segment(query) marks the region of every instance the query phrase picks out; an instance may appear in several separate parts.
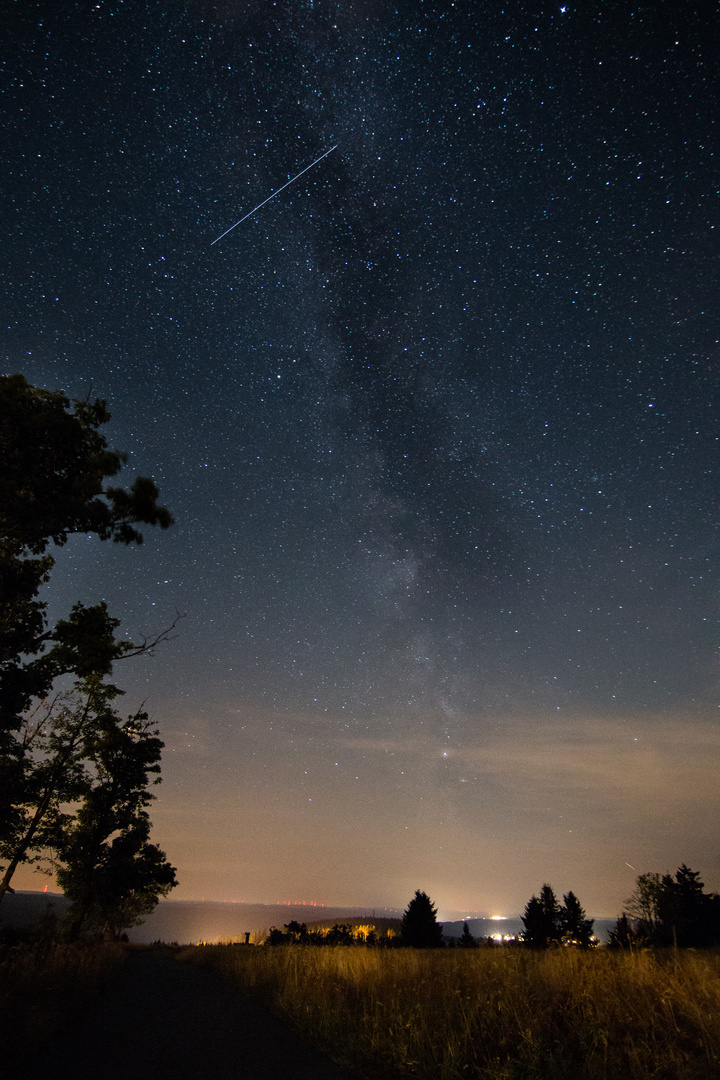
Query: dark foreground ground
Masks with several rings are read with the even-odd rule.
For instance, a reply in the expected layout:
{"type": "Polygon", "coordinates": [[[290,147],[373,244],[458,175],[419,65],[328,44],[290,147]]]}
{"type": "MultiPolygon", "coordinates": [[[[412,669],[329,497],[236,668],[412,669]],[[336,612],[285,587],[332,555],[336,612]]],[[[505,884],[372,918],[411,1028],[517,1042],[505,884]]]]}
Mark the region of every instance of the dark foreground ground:
{"type": "Polygon", "coordinates": [[[325,1056],[304,1044],[284,1023],[234,992],[208,970],[176,961],[170,949],[133,952],[111,983],[101,992],[84,1017],[53,1041],[26,1071],[14,1072],[14,1080],[144,1080],[355,1080],[354,1075],[340,1068],[325,1056]]]}

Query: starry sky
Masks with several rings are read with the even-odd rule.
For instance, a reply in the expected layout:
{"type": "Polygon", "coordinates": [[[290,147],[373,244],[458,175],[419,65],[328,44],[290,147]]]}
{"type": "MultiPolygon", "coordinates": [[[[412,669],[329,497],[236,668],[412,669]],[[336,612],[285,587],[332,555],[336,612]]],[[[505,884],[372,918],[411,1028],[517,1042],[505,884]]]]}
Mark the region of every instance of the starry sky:
{"type": "MultiPolygon", "coordinates": [[[[126,476],[153,475],[177,524],[130,550],[76,535],[60,552],[48,597],[52,615],[104,597],[129,636],[151,635],[182,614],[174,639],[151,656],[116,665],[128,713],[144,702],[166,741],[153,833],[179,871],[175,898],[403,906],[420,887],[445,911],[518,912],[546,880],[561,894],[572,888],[591,915],[617,915],[640,873],[688,864],[720,888],[715,581],[718,342],[717,77],[709,9],[695,2],[471,3],[362,0],[2,1],[2,361],[35,385],[108,400],[110,444],[131,454],[126,476]],[[215,244],[214,240],[331,148],[335,149],[215,244]]],[[[44,878],[18,875],[18,887],[42,888],[44,878]]]]}

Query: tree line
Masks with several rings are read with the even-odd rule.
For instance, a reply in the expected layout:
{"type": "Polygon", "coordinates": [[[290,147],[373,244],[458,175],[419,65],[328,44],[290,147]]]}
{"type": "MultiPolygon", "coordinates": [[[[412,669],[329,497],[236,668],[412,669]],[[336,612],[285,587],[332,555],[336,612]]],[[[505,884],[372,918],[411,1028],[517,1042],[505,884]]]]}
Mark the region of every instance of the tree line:
{"type": "Polygon", "coordinates": [[[306,924],[293,920],[284,926],[284,930],[275,927],[271,927],[265,943],[273,946],[294,944],[309,945],[349,946],[361,945],[374,946],[380,944],[387,944],[393,937],[392,929],[380,936],[373,926],[355,926],[350,923],[335,923],[332,928],[308,928],[306,924]]]}
{"type": "Polygon", "coordinates": [[[65,933],[74,938],[87,931],[119,935],[122,929],[139,923],[176,884],[176,872],[161,849],[150,842],[150,787],[159,781],[162,744],[157,730],[142,709],[122,718],[116,705],[123,692],[109,679],[117,660],[150,652],[169,632],[134,642],[118,638],[119,621],[110,614],[104,601],[91,606],[75,603],[66,617],[50,623],[42,594],[55,564],[51,545],[62,546],[74,532],[126,544],[142,544],[139,523],[167,529],[173,520],[169,511],[158,503],[158,490],[150,478],[137,477],[129,490],[105,484],[126,463],[127,454],[110,449],[100,428],[111,419],[103,400],[70,401],[64,394],[35,388],[18,374],[0,378],[0,637],[0,859],[0,905],[19,866],[31,864],[54,874],[72,904],[65,933]]]}
{"type": "Polygon", "coordinates": [[[611,934],[611,943],[614,947],[673,946],[692,948],[720,946],[720,895],[706,892],[699,872],[691,870],[684,862],[672,877],[670,874],[646,873],[637,877],[636,886],[611,934]]]}
{"type": "MultiPolygon", "coordinates": [[[[284,931],[272,928],[265,942],[270,945],[361,945],[390,947],[439,948],[456,944],[461,948],[473,948],[493,941],[474,938],[466,921],[463,926],[463,932],[457,943],[444,940],[442,925],[437,920],[437,907],[425,892],[417,890],[403,913],[399,934],[391,931],[380,937],[372,927],[359,930],[348,924],[337,924],[331,929],[308,929],[306,925],[293,921],[284,925],[284,931]]],[[[522,918],[526,928],[523,938],[526,945],[536,948],[546,948],[554,941],[586,947],[591,944],[593,921],[586,919],[584,911],[572,892],[565,896],[563,905],[558,905],[551,887],[545,884],[539,897],[532,897],[522,918]]]]}
{"type": "MultiPolygon", "coordinates": [[[[609,935],[608,945],[612,948],[627,948],[671,945],[690,948],[720,946],[720,895],[706,892],[700,874],[683,863],[674,874],[644,873],[637,878],[635,890],[625,903],[625,908],[609,935]]],[[[593,920],[588,920],[579,902],[572,892],[565,895],[563,905],[558,905],[552,887],[546,884],[542,887],[539,897],[533,896],[526,907],[523,919],[524,928],[523,942],[533,948],[547,948],[554,945],[571,945],[586,948],[593,944],[593,920]]]]}
{"type": "Polygon", "coordinates": [[[553,890],[549,884],[544,884],[538,896],[533,895],[526,906],[522,919],[524,927],[523,940],[526,945],[532,948],[543,949],[553,945],[561,945],[588,948],[594,943],[593,932],[594,920],[587,918],[584,910],[576,896],[572,891],[564,895],[562,904],[558,903],[553,890]]]}
{"type": "MultiPolygon", "coordinates": [[[[608,948],[624,948],[672,945],[697,948],[720,945],[720,895],[705,892],[699,874],[683,864],[674,876],[649,873],[638,876],[635,890],[610,935],[608,948]]],[[[350,924],[335,924],[333,928],[308,929],[307,924],[294,921],[284,925],[284,930],[272,928],[265,943],[271,945],[327,945],[385,947],[439,948],[449,945],[462,948],[472,948],[493,943],[491,939],[475,939],[465,921],[461,937],[454,941],[445,941],[435,905],[425,892],[417,890],[403,914],[399,933],[376,934],[374,926],[354,927],[350,924]]],[[[559,903],[551,886],[545,883],[537,896],[533,895],[526,905],[522,919],[524,929],[517,944],[536,950],[557,947],[588,949],[600,944],[593,933],[594,920],[588,918],[579,900],[571,890],[559,903]]]]}

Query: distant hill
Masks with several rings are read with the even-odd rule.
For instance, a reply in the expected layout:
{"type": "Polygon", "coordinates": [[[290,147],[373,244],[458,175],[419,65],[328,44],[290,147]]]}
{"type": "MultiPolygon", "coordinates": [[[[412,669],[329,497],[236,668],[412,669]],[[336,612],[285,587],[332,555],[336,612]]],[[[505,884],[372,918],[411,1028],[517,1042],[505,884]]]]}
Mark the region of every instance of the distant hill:
{"type": "Polygon", "coordinates": [[[43,892],[18,892],[6,894],[0,907],[0,926],[24,926],[34,922],[48,913],[49,908],[53,910],[58,919],[62,918],[71,904],[61,893],[43,892]]]}
{"type": "MultiPolygon", "coordinates": [[[[257,937],[274,926],[279,928],[293,920],[315,926],[350,922],[363,923],[373,921],[373,909],[361,908],[320,907],[313,905],[269,905],[221,902],[162,900],[143,924],[128,931],[130,942],[151,943],[158,940],[183,944],[229,940],[243,940],[245,932],[257,937]]],[[[45,914],[50,904],[61,919],[70,904],[61,893],[19,892],[7,894],[0,909],[0,925],[28,925],[45,914]]],[[[376,921],[379,925],[386,918],[402,914],[391,910],[381,909],[376,921]]]]}
{"type": "Polygon", "coordinates": [[[144,924],[129,931],[130,940],[141,942],[164,941],[186,943],[202,941],[213,942],[231,939],[242,940],[245,933],[250,932],[253,936],[265,933],[273,926],[281,928],[293,920],[315,926],[321,922],[331,927],[337,922],[348,922],[355,919],[361,922],[372,921],[373,910],[362,908],[342,908],[295,905],[262,905],[238,903],[214,903],[199,901],[178,901],[168,900],[161,902],[144,924]]]}
{"type": "MultiPolygon", "coordinates": [[[[143,924],[128,931],[129,940],[138,943],[151,943],[155,941],[176,942],[181,944],[235,940],[242,941],[249,931],[255,941],[273,926],[280,928],[294,920],[314,929],[331,928],[336,923],[359,925],[373,922],[381,935],[389,926],[398,931],[402,911],[389,909],[319,907],[312,905],[268,905],[221,902],[162,900],[143,924]]],[[[47,914],[49,904],[60,919],[70,905],[61,893],[19,892],[7,894],[0,909],[0,925],[26,925],[47,914]]],[[[466,919],[471,933],[477,939],[493,936],[519,936],[523,929],[520,917],[501,920],[481,919],[466,919]]],[[[442,923],[446,941],[461,937],[464,921],[448,921],[442,923]]],[[[595,932],[601,941],[606,941],[615,919],[596,919],[595,932]]]]}

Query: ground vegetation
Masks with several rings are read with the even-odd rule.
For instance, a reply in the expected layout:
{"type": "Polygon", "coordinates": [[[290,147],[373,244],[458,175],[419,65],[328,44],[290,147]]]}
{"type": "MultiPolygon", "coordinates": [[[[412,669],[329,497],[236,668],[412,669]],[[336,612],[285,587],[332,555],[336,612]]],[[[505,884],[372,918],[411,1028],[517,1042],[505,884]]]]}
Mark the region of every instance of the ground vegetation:
{"type": "Polygon", "coordinates": [[[541,950],[507,947],[480,949],[269,949],[251,946],[212,946],[185,950],[186,960],[213,965],[237,986],[290,1019],[303,1034],[344,1063],[360,1068],[362,1075],[387,1080],[408,1076],[428,1080],[611,1080],[716,1080],[720,1075],[720,957],[716,952],[555,949],[541,950]]]}

